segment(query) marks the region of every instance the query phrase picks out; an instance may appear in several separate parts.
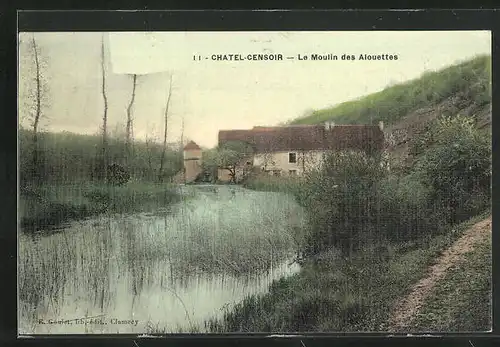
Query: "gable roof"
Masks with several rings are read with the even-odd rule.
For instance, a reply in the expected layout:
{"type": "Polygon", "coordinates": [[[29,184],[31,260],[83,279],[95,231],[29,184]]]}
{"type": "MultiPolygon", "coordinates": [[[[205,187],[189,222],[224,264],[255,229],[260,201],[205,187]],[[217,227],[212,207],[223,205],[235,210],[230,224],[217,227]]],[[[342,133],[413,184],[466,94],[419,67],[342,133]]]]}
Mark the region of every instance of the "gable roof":
{"type": "Polygon", "coordinates": [[[193,141],[190,141],[184,148],[184,150],[198,150],[202,149],[193,141]]]}
{"type": "Polygon", "coordinates": [[[382,131],[378,126],[366,125],[341,125],[333,126],[329,129],[322,125],[298,125],[294,126],[264,127],[257,127],[247,130],[221,130],[219,133],[219,145],[229,141],[242,141],[251,144],[258,153],[265,152],[307,150],[329,150],[358,149],[368,151],[382,148],[384,140],[384,136],[382,131]]]}

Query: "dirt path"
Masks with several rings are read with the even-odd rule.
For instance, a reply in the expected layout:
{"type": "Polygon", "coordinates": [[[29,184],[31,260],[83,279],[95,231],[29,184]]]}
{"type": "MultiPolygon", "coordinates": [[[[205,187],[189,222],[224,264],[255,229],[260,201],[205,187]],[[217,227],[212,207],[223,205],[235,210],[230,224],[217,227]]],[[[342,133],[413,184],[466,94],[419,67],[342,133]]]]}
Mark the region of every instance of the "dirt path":
{"type": "Polygon", "coordinates": [[[408,328],[412,322],[425,300],[432,291],[437,282],[443,279],[447,270],[462,259],[465,253],[469,252],[473,249],[476,242],[491,232],[491,215],[490,217],[475,224],[469,229],[449,248],[445,250],[437,260],[436,264],[430,267],[427,275],[414,285],[409,295],[396,303],[388,323],[388,332],[408,332],[408,328]]]}

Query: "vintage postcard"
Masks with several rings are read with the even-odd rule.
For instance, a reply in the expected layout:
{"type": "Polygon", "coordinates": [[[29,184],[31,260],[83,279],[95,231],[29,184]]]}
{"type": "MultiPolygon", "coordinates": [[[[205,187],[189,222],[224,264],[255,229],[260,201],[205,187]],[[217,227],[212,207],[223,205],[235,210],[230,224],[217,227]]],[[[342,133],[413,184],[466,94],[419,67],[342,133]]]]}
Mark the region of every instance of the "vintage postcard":
{"type": "Polygon", "coordinates": [[[19,149],[18,312],[19,334],[108,334],[382,332],[394,333],[490,331],[492,315],[491,244],[491,33],[487,31],[302,31],[192,32],[20,32],[18,38],[19,67],[18,142],[19,149]]]}

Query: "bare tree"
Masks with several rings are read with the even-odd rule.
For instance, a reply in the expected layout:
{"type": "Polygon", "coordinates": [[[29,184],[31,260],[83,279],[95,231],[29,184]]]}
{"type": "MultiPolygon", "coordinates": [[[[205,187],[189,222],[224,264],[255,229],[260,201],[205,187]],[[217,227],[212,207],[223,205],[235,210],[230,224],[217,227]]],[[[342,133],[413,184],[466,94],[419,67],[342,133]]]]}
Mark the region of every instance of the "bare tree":
{"type": "Polygon", "coordinates": [[[156,138],[153,134],[153,136],[149,135],[149,131],[146,135],[145,143],[146,147],[147,156],[148,170],[148,174],[147,172],[148,179],[152,179],[154,177],[153,158],[153,148],[156,142],[156,138]]]}
{"type": "Polygon", "coordinates": [[[129,104],[127,108],[127,116],[126,131],[125,154],[126,162],[128,163],[131,153],[131,135],[133,131],[132,128],[133,123],[132,120],[132,108],[134,103],[136,91],[137,78],[137,74],[133,74],[132,77],[133,86],[132,90],[131,99],[129,104]]]}
{"type": "Polygon", "coordinates": [[[170,79],[169,87],[166,105],[164,115],[164,130],[163,145],[160,162],[160,166],[158,175],[158,179],[160,183],[163,182],[163,176],[164,162],[167,145],[167,135],[168,127],[169,111],[169,107],[171,98],[172,90],[172,76],[171,74],[170,79]]]}
{"type": "Polygon", "coordinates": [[[47,76],[44,74],[43,63],[46,62],[41,56],[39,47],[36,41],[35,34],[33,33],[29,42],[30,48],[32,53],[34,72],[34,80],[29,79],[28,90],[29,88],[28,97],[29,109],[30,111],[29,116],[31,121],[32,137],[32,142],[33,148],[31,161],[32,165],[31,172],[31,177],[36,183],[41,179],[42,171],[41,163],[42,164],[40,147],[39,142],[40,121],[45,117],[44,108],[48,99],[47,76]],[[34,90],[30,88],[33,88],[32,82],[34,82],[34,90]]]}
{"type": "Polygon", "coordinates": [[[184,141],[184,122],[185,120],[183,115],[181,122],[181,132],[180,139],[179,150],[182,154],[183,151],[184,141]]]}
{"type": "Polygon", "coordinates": [[[104,36],[102,36],[101,43],[101,60],[102,82],[102,93],[104,106],[103,109],[102,137],[101,160],[101,174],[104,181],[107,181],[108,175],[108,134],[107,125],[108,101],[106,91],[106,76],[105,61],[104,40],[104,36]]]}

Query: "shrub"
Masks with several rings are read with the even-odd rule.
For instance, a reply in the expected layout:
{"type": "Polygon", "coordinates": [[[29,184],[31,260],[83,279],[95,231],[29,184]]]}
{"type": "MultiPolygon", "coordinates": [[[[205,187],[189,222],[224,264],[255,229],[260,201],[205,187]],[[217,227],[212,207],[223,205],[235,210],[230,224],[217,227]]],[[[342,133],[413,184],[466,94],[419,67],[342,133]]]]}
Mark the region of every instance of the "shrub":
{"type": "Polygon", "coordinates": [[[368,156],[360,152],[332,152],[325,156],[322,168],[309,174],[303,187],[296,193],[297,199],[308,211],[310,230],[309,240],[305,252],[306,254],[315,254],[331,247],[335,246],[345,251],[352,251],[359,243],[363,236],[373,237],[374,228],[372,222],[377,204],[377,184],[386,174],[378,158],[368,156]]]}
{"type": "Polygon", "coordinates": [[[112,185],[116,185],[120,186],[125,184],[126,183],[130,180],[130,173],[122,166],[117,164],[113,164],[109,166],[108,171],[108,180],[112,185]]]}
{"type": "Polygon", "coordinates": [[[491,144],[490,140],[475,127],[475,122],[473,118],[459,115],[454,117],[446,116],[439,118],[429,135],[424,140],[424,146],[428,148],[416,161],[415,172],[423,183],[432,188],[434,201],[449,212],[449,223],[462,221],[473,215],[478,214],[488,207],[491,195],[491,144]]]}

